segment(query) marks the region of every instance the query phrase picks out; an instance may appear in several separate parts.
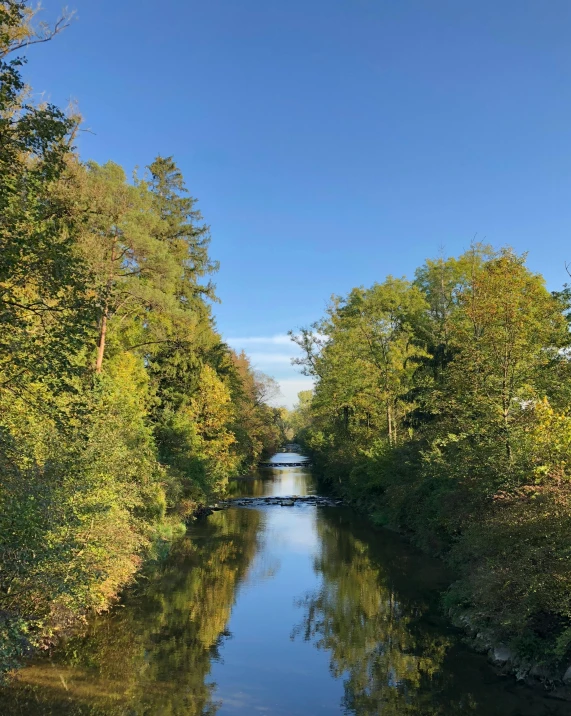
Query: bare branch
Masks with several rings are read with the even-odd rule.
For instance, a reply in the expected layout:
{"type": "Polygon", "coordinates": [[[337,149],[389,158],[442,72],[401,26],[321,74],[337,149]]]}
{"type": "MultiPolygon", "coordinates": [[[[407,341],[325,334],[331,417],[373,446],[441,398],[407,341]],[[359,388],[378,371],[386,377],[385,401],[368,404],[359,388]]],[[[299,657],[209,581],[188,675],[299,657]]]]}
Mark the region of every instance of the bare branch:
{"type": "MultiPolygon", "coordinates": [[[[15,52],[31,45],[48,42],[69,27],[75,15],[75,11],[70,12],[66,9],[64,9],[61,16],[51,28],[46,22],[40,22],[37,27],[28,26],[28,35],[22,40],[11,43],[2,51],[0,51],[0,57],[4,57],[11,53],[15,52]]],[[[30,22],[39,9],[39,5],[30,18],[30,22]]]]}

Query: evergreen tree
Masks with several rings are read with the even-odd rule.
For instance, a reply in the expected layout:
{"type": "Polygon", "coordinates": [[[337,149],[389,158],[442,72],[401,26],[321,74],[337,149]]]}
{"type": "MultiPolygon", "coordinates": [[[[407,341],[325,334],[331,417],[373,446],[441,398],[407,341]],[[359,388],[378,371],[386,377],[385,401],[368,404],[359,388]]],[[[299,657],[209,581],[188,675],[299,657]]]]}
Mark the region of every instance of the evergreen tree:
{"type": "Polygon", "coordinates": [[[195,208],[196,200],[187,193],[183,177],[172,157],[163,158],[159,156],[149,166],[150,176],[149,187],[153,197],[153,206],[159,220],[154,233],[155,238],[166,243],[170,251],[181,267],[181,271],[177,288],[177,297],[185,307],[197,310],[204,306],[203,299],[216,300],[214,284],[210,280],[202,285],[201,280],[218,270],[218,263],[211,260],[208,251],[210,243],[209,227],[202,223],[202,214],[195,208]]]}

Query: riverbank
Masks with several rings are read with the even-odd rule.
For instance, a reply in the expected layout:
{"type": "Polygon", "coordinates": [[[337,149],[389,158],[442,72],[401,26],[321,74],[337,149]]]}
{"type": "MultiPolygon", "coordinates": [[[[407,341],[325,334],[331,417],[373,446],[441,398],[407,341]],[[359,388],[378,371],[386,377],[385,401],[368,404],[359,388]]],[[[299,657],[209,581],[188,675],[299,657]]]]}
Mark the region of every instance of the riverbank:
{"type": "Polygon", "coordinates": [[[336,492],[369,512],[377,524],[400,530],[422,549],[445,560],[458,576],[443,595],[444,608],[457,625],[468,626],[478,642],[503,655],[509,654],[506,664],[522,679],[532,674],[547,674],[546,683],[563,684],[571,678],[571,421],[571,374],[569,318],[571,291],[548,292],[543,277],[526,267],[526,257],[511,250],[476,244],[459,257],[427,259],[410,279],[390,277],[334,298],[322,318],[294,337],[303,353],[298,362],[314,380],[313,392],[301,396],[295,415],[296,435],[310,451],[312,462],[336,492]]]}
{"type": "Polygon", "coordinates": [[[213,714],[241,716],[270,711],[278,716],[352,715],[430,716],[564,716],[569,708],[509,680],[496,678],[484,658],[466,647],[437,608],[438,594],[451,578],[442,561],[426,556],[393,532],[375,529],[357,512],[323,495],[309,471],[296,468],[261,470],[254,479],[234,481],[234,503],[190,524],[186,535],[174,542],[166,558],[146,567],[137,583],[123,594],[121,607],[93,618],[83,632],[66,641],[48,657],[37,659],[17,674],[10,686],[0,690],[0,712],[18,716],[122,716],[132,713],[213,714]]]}
{"type": "MultiPolygon", "coordinates": [[[[571,701],[571,661],[560,656],[544,658],[554,640],[552,632],[550,644],[542,644],[540,639],[522,639],[499,627],[492,614],[474,613],[464,575],[466,567],[460,564],[458,543],[462,532],[457,532],[455,540],[442,531],[433,531],[430,520],[429,494],[425,494],[424,505],[415,504],[414,492],[408,495],[403,491],[406,484],[411,485],[411,481],[399,483],[404,473],[411,470],[410,464],[404,469],[397,469],[397,459],[377,461],[363,459],[351,467],[347,465],[330,465],[329,475],[322,455],[314,452],[311,459],[317,466],[316,474],[331,492],[360,513],[365,515],[377,529],[384,529],[397,533],[427,554],[440,559],[452,569],[456,576],[441,593],[441,610],[465,635],[464,641],[477,653],[484,654],[499,676],[511,676],[530,687],[547,693],[554,698],[571,701]],[[344,480],[338,478],[341,471],[350,477],[344,480]]],[[[506,561],[506,571],[509,575],[510,562],[506,561]]]]}

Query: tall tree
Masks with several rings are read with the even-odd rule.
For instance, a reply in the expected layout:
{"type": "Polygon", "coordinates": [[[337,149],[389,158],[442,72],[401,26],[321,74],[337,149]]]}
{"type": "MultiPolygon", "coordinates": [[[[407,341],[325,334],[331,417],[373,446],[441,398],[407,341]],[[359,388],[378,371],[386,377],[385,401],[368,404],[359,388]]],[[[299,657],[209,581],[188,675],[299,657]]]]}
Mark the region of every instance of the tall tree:
{"type": "Polygon", "coordinates": [[[509,250],[504,250],[484,264],[481,270],[474,274],[459,296],[459,309],[454,318],[454,358],[449,367],[445,388],[442,393],[442,414],[448,427],[455,425],[454,434],[468,434],[504,447],[506,477],[513,467],[513,430],[527,418],[526,404],[541,397],[541,374],[568,341],[567,325],[563,315],[561,303],[546,290],[542,277],[532,273],[524,266],[525,257],[519,257],[509,250]]]}
{"type": "Polygon", "coordinates": [[[22,2],[0,2],[0,323],[5,327],[0,336],[0,390],[20,391],[24,380],[46,375],[51,382],[59,382],[61,388],[75,368],[71,356],[84,340],[92,318],[85,291],[86,268],[79,262],[68,224],[68,206],[61,204],[54,193],[54,187],[65,168],[66,159],[70,152],[76,121],[51,104],[33,105],[21,75],[22,57],[7,58],[27,44],[46,41],[66,25],[65,16],[51,29],[46,26],[34,27],[34,12],[22,2]]]}
{"type": "Polygon", "coordinates": [[[182,174],[172,157],[162,157],[158,156],[148,168],[150,172],[149,188],[153,196],[153,206],[160,220],[153,231],[154,237],[166,243],[181,267],[177,292],[178,298],[183,305],[196,309],[203,306],[202,299],[206,298],[216,300],[215,287],[210,279],[205,285],[200,281],[218,270],[218,263],[211,259],[208,252],[210,241],[209,227],[204,224],[200,211],[195,208],[196,200],[188,194],[182,174]]]}
{"type": "Polygon", "coordinates": [[[181,313],[183,309],[177,299],[177,287],[180,271],[179,262],[166,245],[155,236],[160,221],[154,210],[152,196],[144,182],[128,183],[123,169],[111,161],[102,166],[90,162],[84,167],[76,163],[69,168],[75,182],[70,182],[69,191],[80,194],[76,206],[76,223],[83,255],[88,262],[94,278],[93,287],[99,303],[99,321],[95,370],[101,373],[108,338],[109,322],[115,319],[117,325],[129,326],[131,339],[143,343],[147,340],[149,333],[159,316],[181,313]]]}

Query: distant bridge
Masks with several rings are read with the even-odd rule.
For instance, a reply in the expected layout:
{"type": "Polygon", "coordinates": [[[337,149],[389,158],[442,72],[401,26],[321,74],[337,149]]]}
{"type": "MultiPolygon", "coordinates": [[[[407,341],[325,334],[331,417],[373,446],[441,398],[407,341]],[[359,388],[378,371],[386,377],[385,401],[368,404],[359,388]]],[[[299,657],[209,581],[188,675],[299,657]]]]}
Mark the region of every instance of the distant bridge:
{"type": "Polygon", "coordinates": [[[258,467],[307,467],[311,466],[310,460],[308,458],[307,460],[298,462],[280,462],[274,461],[260,462],[258,467]]]}
{"type": "Polygon", "coordinates": [[[272,456],[270,460],[260,462],[259,467],[306,467],[310,466],[310,458],[303,455],[296,451],[301,449],[299,445],[295,444],[287,444],[281,451],[272,456]]]}

